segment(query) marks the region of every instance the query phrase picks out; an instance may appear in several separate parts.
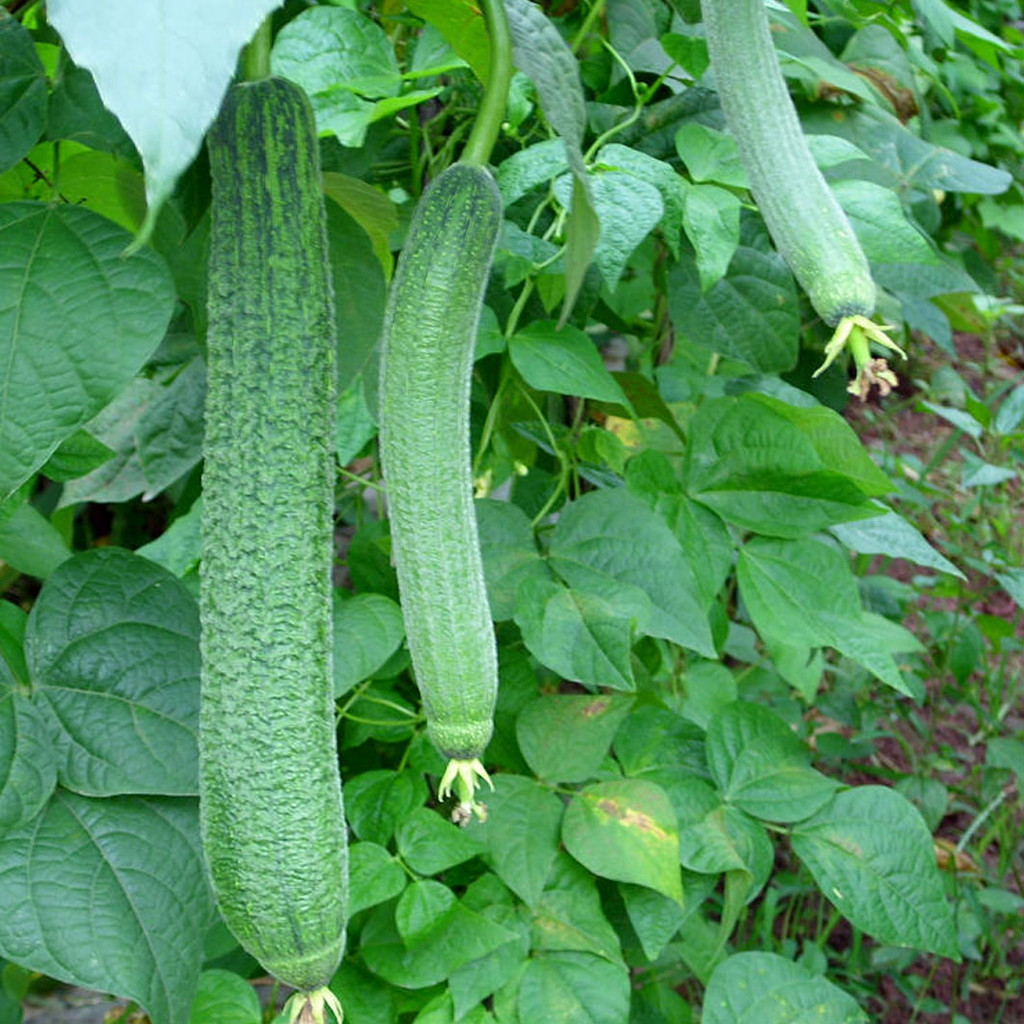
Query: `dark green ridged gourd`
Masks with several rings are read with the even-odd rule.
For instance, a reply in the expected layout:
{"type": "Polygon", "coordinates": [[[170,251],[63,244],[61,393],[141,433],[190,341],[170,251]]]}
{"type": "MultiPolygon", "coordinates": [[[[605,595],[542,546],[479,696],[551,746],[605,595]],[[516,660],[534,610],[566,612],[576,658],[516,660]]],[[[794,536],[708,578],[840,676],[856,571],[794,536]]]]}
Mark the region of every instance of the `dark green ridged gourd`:
{"type": "Polygon", "coordinates": [[[777,248],[825,322],[834,327],[847,316],[871,317],[875,307],[876,291],[867,261],[850,223],[813,159],[787,88],[773,44],[764,0],[702,0],[701,5],[708,49],[719,98],[759,208],[777,248]]]}
{"type": "Polygon", "coordinates": [[[202,837],[212,883],[223,917],[240,942],[277,979],[306,993],[323,987],[337,968],[344,949],[347,896],[347,855],[333,706],[331,598],[335,376],[335,333],[316,131],[310,106],[300,88],[282,80],[268,79],[232,86],[208,138],[213,187],[210,247],[208,357],[201,583],[202,689],[200,724],[200,786],[202,837]]]}
{"type": "Polygon", "coordinates": [[[479,760],[491,736],[497,685],[497,662],[493,627],[487,600],[474,510],[469,428],[470,390],[476,329],[502,219],[501,199],[487,168],[456,163],[440,174],[423,194],[415,213],[391,288],[383,335],[380,400],[380,450],[386,486],[393,550],[410,654],[432,741],[451,766],[448,781],[458,776],[466,784],[458,788],[466,811],[474,774],[483,775],[479,760]]]}

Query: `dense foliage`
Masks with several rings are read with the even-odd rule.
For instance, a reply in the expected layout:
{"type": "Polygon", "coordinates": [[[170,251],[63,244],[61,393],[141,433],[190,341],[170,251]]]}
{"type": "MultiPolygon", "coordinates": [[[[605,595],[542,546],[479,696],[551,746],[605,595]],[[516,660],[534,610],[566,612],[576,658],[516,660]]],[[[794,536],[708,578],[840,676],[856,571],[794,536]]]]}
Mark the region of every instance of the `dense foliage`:
{"type": "Polygon", "coordinates": [[[790,1021],[807,1012],[822,1024],[882,1021],[899,1007],[958,1023],[1010,1022],[1023,1003],[1024,531],[1020,509],[1024,438],[1024,25],[1016,0],[791,0],[769,4],[775,47],[814,157],[855,230],[878,288],[878,315],[908,359],[890,361],[899,383],[852,399],[846,352],[816,377],[830,334],[771,242],[719,105],[697,0],[506,0],[516,69],[492,163],[505,214],[476,341],[470,412],[475,505],[501,677],[481,819],[457,828],[436,793],[444,762],[430,743],[405,641],[378,457],[378,349],[390,281],[420,194],[460,155],[481,100],[490,44],[473,0],[128,4],[8,0],[0,21],[0,811],[0,1024],[20,1024],[23,1004],[54,978],[134,1000],[155,1024],[271,1021],[283,1000],[262,1011],[250,980],[262,972],[219,919],[207,881],[198,830],[199,580],[211,175],[203,143],[246,42],[271,15],[271,70],[305,89],[317,118],[338,337],[333,672],[350,860],[348,952],[332,983],[350,1024],[476,1024],[790,1021]]]}

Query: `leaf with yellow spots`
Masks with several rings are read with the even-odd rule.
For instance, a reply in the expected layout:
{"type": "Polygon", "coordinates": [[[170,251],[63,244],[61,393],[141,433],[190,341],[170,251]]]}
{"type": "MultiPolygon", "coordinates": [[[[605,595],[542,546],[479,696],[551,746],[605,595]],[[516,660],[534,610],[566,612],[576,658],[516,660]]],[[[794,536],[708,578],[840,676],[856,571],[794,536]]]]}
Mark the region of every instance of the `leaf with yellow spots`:
{"type": "Polygon", "coordinates": [[[563,820],[562,839],[569,854],[596,875],[651,888],[682,904],[683,900],[679,858],[679,840],[677,819],[668,796],[660,786],[646,780],[625,779],[593,784],[582,789],[570,802],[563,820]]]}

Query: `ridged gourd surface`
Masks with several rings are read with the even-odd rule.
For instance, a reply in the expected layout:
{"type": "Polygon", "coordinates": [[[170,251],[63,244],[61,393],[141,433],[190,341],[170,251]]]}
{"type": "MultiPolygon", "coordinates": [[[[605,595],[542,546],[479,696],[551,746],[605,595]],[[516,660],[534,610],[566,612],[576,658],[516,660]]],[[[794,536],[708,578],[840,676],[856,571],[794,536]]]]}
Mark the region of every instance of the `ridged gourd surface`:
{"type": "Polygon", "coordinates": [[[867,262],[849,220],[815,163],[781,71],[763,0],[702,0],[702,12],[715,86],[761,214],[778,249],[821,317],[833,327],[846,315],[873,315],[876,291],[867,262]]]}
{"type": "Polygon", "coordinates": [[[455,163],[432,182],[420,201],[398,264],[385,321],[381,371],[381,452],[396,567],[410,652],[432,739],[443,756],[464,761],[480,757],[490,737],[497,684],[497,663],[493,626],[489,613],[474,510],[470,442],[470,391],[476,329],[502,217],[501,198],[488,170],[455,163]]]}
{"type": "Polygon", "coordinates": [[[335,334],[316,134],[310,105],[299,88],[278,79],[234,86],[208,138],[213,186],[210,250],[208,361],[201,582],[202,694],[200,722],[201,818],[204,847],[214,889],[224,918],[244,947],[281,981],[305,991],[325,985],[338,965],[345,943],[347,858],[333,706],[331,596],[335,374],[335,334]]]}

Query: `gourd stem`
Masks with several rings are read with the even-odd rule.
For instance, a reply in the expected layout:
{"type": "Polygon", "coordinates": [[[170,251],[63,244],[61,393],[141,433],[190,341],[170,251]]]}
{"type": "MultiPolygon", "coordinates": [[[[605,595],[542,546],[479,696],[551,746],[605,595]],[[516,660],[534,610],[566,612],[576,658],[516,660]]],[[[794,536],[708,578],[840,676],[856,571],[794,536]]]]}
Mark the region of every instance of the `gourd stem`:
{"type": "Polygon", "coordinates": [[[477,166],[486,166],[500,131],[501,124],[505,116],[507,97],[512,75],[512,38],[504,6],[504,0],[482,0],[482,6],[487,24],[490,46],[489,76],[470,136],[462,153],[461,162],[477,166]]]}
{"type": "Polygon", "coordinates": [[[244,50],[243,61],[243,70],[244,78],[248,81],[255,81],[270,77],[271,73],[270,57],[272,40],[271,25],[271,19],[268,15],[262,23],[254,36],[244,50]]]}

